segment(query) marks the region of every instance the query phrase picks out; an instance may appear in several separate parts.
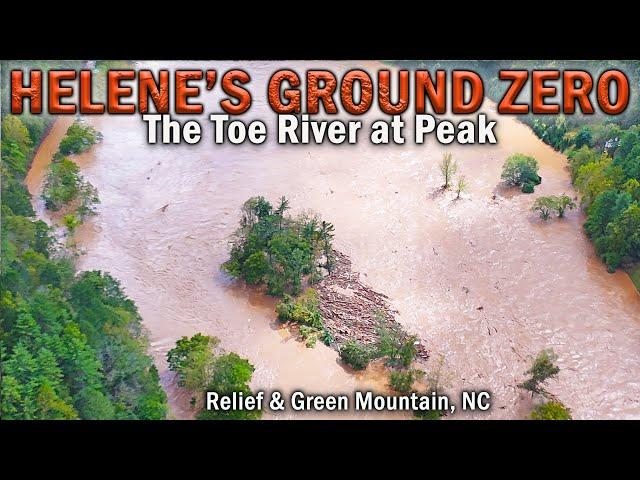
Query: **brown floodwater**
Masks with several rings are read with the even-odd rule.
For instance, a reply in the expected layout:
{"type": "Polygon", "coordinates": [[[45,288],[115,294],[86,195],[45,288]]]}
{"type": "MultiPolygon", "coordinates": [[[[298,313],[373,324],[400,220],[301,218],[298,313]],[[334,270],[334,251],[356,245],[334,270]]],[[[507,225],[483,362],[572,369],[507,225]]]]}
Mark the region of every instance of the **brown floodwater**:
{"type": "MultiPolygon", "coordinates": [[[[247,357],[256,367],[252,387],[258,389],[320,393],[349,393],[356,389],[386,391],[386,375],[377,365],[360,374],[342,368],[335,351],[321,344],[310,350],[275,322],[273,300],[229,280],[218,268],[228,255],[228,239],[237,227],[240,206],[248,197],[261,194],[273,200],[286,194],[295,213],[308,208],[336,225],[335,247],[349,255],[366,283],[389,296],[405,329],[420,336],[433,354],[427,369],[443,357],[445,384],[455,399],[460,389],[491,390],[494,407],[487,413],[457,414],[453,418],[523,418],[530,409],[530,401],[516,386],[540,349],[553,347],[562,373],[548,388],[571,409],[575,418],[640,418],[640,296],[625,273],[608,274],[582,231],[583,213],[571,210],[565,218],[541,222],[529,209],[538,195],[566,193],[575,196],[566,167],[566,158],[541,142],[528,128],[509,117],[499,117],[497,130],[499,145],[443,146],[430,137],[425,145],[372,146],[363,135],[359,144],[348,146],[312,145],[276,146],[274,115],[265,103],[266,79],[282,65],[269,62],[173,63],[164,66],[227,69],[239,65],[252,74],[253,107],[244,119],[267,119],[271,138],[265,145],[213,145],[209,121],[203,117],[204,137],[198,145],[147,145],[145,124],[136,116],[102,116],[89,119],[104,134],[104,141],[76,158],[86,178],[98,188],[101,200],[97,215],[81,227],[76,237],[80,249],[79,268],[108,270],[137,304],[150,336],[150,351],[158,366],[174,418],[190,418],[189,396],[175,388],[163,357],[180,336],[201,332],[219,337],[223,347],[247,357]],[[537,158],[543,182],[532,196],[500,188],[500,169],[506,157],[517,151],[537,158]],[[470,188],[457,202],[451,192],[441,193],[438,165],[444,151],[452,152],[470,188]]],[[[47,164],[72,118],[59,119],[38,152],[27,180],[39,216],[48,219],[38,196],[47,164]]],[[[286,66],[302,72],[314,65],[340,72],[359,66],[378,67],[370,62],[286,62],[286,66]]],[[[352,413],[314,416],[342,418],[394,418],[394,414],[352,413]]],[[[305,415],[289,411],[266,418],[300,417],[305,415]]],[[[497,120],[493,104],[486,100],[483,110],[497,120]]],[[[363,120],[382,117],[373,112],[363,120]]]]}

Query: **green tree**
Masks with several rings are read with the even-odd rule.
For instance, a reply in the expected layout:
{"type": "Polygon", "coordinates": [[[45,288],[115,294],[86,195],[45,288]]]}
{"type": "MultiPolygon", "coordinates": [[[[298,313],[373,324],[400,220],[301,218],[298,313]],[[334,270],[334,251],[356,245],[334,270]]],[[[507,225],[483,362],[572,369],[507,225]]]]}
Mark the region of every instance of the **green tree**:
{"type": "MultiPolygon", "coordinates": [[[[71,255],[57,244],[46,223],[32,218],[31,198],[23,183],[33,154],[33,146],[40,142],[52,119],[46,116],[6,116],[2,117],[2,160],[0,168],[2,191],[0,277],[0,348],[1,370],[0,419],[63,419],[164,418],[166,414],[166,395],[160,386],[157,371],[147,353],[147,342],[135,305],[124,296],[115,280],[98,272],[86,272],[77,276],[71,255]]],[[[82,205],[83,184],[76,184],[78,171],[72,165],[64,164],[60,168],[56,193],[63,197],[70,192],[79,192],[74,205],[82,205]]]]}
{"type": "MultiPolygon", "coordinates": [[[[235,392],[251,395],[252,393],[248,385],[255,369],[247,360],[239,356],[235,353],[228,353],[217,358],[214,363],[213,371],[213,375],[206,391],[211,391],[216,392],[221,395],[229,395],[235,392]]],[[[203,410],[198,414],[198,419],[205,420],[252,420],[259,419],[262,415],[262,411],[254,410],[235,410],[225,411],[203,410]]]]}
{"type": "Polygon", "coordinates": [[[332,248],[332,241],[334,237],[334,226],[330,223],[323,220],[320,225],[320,230],[319,234],[322,241],[323,251],[326,261],[325,266],[330,273],[333,265],[332,248]]]}
{"type": "Polygon", "coordinates": [[[459,176],[456,183],[456,199],[460,198],[462,192],[466,191],[468,188],[468,184],[465,176],[459,176]]]}
{"type": "Polygon", "coordinates": [[[587,208],[594,201],[596,197],[606,190],[619,187],[624,181],[624,173],[621,167],[612,164],[612,160],[609,156],[604,156],[595,162],[588,163],[583,165],[578,169],[574,183],[583,196],[582,202],[587,208]]]}
{"type": "Polygon", "coordinates": [[[550,217],[551,212],[557,207],[557,202],[555,197],[551,196],[545,196],[537,198],[532,207],[532,211],[538,211],[541,219],[546,220],[550,217]]]}
{"type": "Polygon", "coordinates": [[[4,152],[5,145],[13,145],[25,156],[29,154],[33,145],[33,143],[28,130],[18,116],[10,115],[5,115],[2,119],[2,126],[1,130],[2,134],[2,140],[3,154],[4,152]]]}
{"type": "Polygon", "coordinates": [[[596,248],[611,271],[615,270],[626,257],[630,261],[636,261],[640,259],[640,204],[633,203],[617,217],[613,221],[607,225],[606,236],[599,238],[596,242],[596,248]]]}
{"type": "Polygon", "coordinates": [[[582,126],[578,131],[575,136],[573,140],[574,146],[578,149],[584,146],[589,147],[593,147],[593,140],[592,135],[588,126],[582,126]]]}
{"type": "Polygon", "coordinates": [[[453,177],[457,171],[458,167],[457,162],[453,158],[451,153],[448,152],[443,154],[443,157],[439,165],[439,168],[444,182],[442,188],[447,189],[449,188],[453,177]]]}
{"type": "Polygon", "coordinates": [[[333,225],[325,221],[320,223],[313,217],[284,218],[284,214],[288,208],[288,200],[283,196],[276,210],[262,197],[252,197],[243,204],[240,227],[236,232],[229,259],[221,268],[233,277],[239,277],[252,284],[266,284],[268,293],[275,296],[287,294],[297,295],[301,292],[303,279],[307,278],[310,284],[320,277],[318,269],[322,256],[326,257],[325,266],[330,270],[332,263],[332,251],[333,225]]]}
{"type": "Polygon", "coordinates": [[[293,322],[298,324],[305,325],[320,330],[324,329],[321,314],[319,308],[319,302],[317,292],[313,289],[309,288],[301,295],[297,299],[286,295],[283,300],[276,305],[276,311],[278,315],[278,319],[283,322],[293,322]]]}
{"type": "Polygon", "coordinates": [[[559,218],[564,217],[564,213],[567,208],[571,210],[577,207],[576,205],[570,197],[563,193],[562,195],[556,197],[555,208],[557,212],[559,218]]]}
{"type": "Polygon", "coordinates": [[[387,357],[386,363],[391,366],[395,366],[408,367],[414,359],[417,352],[416,345],[419,339],[414,335],[408,335],[396,326],[386,326],[382,324],[377,328],[378,340],[376,347],[376,357],[387,357]]]}
{"type": "Polygon", "coordinates": [[[101,139],[101,134],[95,130],[92,126],[86,124],[80,121],[75,121],[68,129],[65,136],[61,141],[59,147],[59,153],[63,156],[81,153],[87,150],[101,139]]]}
{"type": "Polygon", "coordinates": [[[250,284],[259,284],[263,282],[265,277],[271,269],[267,257],[263,251],[256,251],[250,255],[242,264],[242,274],[244,279],[250,284]]]}
{"type": "Polygon", "coordinates": [[[80,329],[86,336],[90,345],[96,350],[101,361],[101,368],[104,374],[106,389],[115,408],[116,418],[127,419],[157,419],[164,418],[166,411],[166,395],[160,387],[157,371],[151,359],[147,354],[148,340],[135,304],[123,294],[118,281],[109,275],[98,271],[90,271],[80,274],[70,289],[70,302],[76,312],[80,329]],[[155,415],[150,418],[141,416],[151,411],[155,415]],[[149,408],[151,402],[156,408],[149,408]]]}
{"type": "Polygon", "coordinates": [[[622,185],[622,190],[630,194],[633,201],[640,202],[640,182],[634,178],[630,178],[629,180],[622,185]]]}
{"type": "Polygon", "coordinates": [[[546,349],[541,351],[535,359],[531,368],[526,372],[529,376],[519,387],[531,392],[532,394],[537,393],[546,396],[547,394],[543,384],[549,379],[556,378],[559,372],[559,368],[555,364],[557,357],[552,349],[546,349]]]}
{"type": "Polygon", "coordinates": [[[537,119],[533,121],[533,130],[544,142],[550,145],[557,150],[562,151],[568,146],[569,141],[567,137],[568,128],[566,119],[563,115],[555,116],[555,117],[553,122],[546,123],[537,119]]]}
{"type": "Polygon", "coordinates": [[[75,163],[67,159],[62,160],[51,164],[50,171],[46,179],[42,196],[48,209],[55,211],[59,210],[66,204],[70,203],[78,198],[82,181],[79,168],[75,163]]]}
{"type": "Polygon", "coordinates": [[[602,154],[593,149],[592,149],[587,146],[583,146],[575,150],[572,150],[568,155],[569,162],[572,176],[572,180],[575,180],[579,169],[584,165],[597,162],[602,159],[608,158],[606,154],[602,154]]]}
{"type": "Polygon", "coordinates": [[[513,154],[507,158],[503,166],[501,177],[508,186],[519,186],[527,184],[537,185],[541,183],[541,178],[538,174],[538,162],[532,157],[521,154],[513,154]]]}
{"type": "MultiPolygon", "coordinates": [[[[190,338],[182,336],[176,343],[176,346],[167,353],[167,359],[169,370],[178,373],[178,385],[184,387],[188,381],[190,384],[197,383],[191,379],[187,378],[189,373],[195,373],[202,368],[206,368],[206,356],[213,357],[220,342],[218,338],[204,335],[197,333],[190,338]]],[[[200,385],[201,388],[206,382],[207,378],[200,385]]]]}
{"type": "Polygon", "coordinates": [[[287,200],[285,196],[281,196],[278,206],[274,212],[275,215],[279,217],[278,221],[279,225],[279,229],[282,229],[282,223],[285,211],[289,209],[290,205],[289,200],[287,200]]]}
{"type": "Polygon", "coordinates": [[[584,225],[586,233],[595,241],[599,238],[605,235],[608,225],[624,211],[628,208],[632,201],[631,195],[626,192],[618,192],[617,190],[607,189],[597,196],[592,204],[587,209],[587,220],[584,225]]]}
{"type": "MultiPolygon", "coordinates": [[[[205,391],[214,391],[222,395],[229,395],[235,392],[247,394],[252,394],[248,384],[251,380],[254,368],[247,360],[234,353],[225,353],[219,346],[220,342],[218,338],[197,333],[190,338],[184,336],[176,342],[176,346],[167,353],[167,359],[170,370],[178,373],[178,385],[195,393],[202,397],[205,391]]],[[[239,411],[219,412],[202,410],[202,402],[194,398],[195,405],[200,405],[199,419],[251,419],[260,418],[262,412],[250,411],[239,411]]]]}

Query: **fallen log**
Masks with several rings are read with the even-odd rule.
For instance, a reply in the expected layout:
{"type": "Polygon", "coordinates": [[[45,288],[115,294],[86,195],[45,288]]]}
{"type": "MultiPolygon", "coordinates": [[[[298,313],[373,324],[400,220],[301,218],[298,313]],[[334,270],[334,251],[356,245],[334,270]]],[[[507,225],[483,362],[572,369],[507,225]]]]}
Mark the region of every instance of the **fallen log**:
{"type": "MultiPolygon", "coordinates": [[[[389,305],[389,297],[374,290],[360,281],[360,275],[352,270],[352,263],[348,256],[333,249],[334,264],[331,272],[326,276],[314,287],[318,294],[320,311],[326,328],[335,340],[335,348],[339,349],[341,345],[350,340],[355,340],[361,343],[370,345],[376,343],[379,339],[379,327],[399,329],[406,333],[395,317],[399,313],[389,305]],[[337,287],[343,291],[338,291],[337,287]]],[[[416,345],[417,351],[417,359],[428,360],[429,352],[421,341],[416,345]]]]}

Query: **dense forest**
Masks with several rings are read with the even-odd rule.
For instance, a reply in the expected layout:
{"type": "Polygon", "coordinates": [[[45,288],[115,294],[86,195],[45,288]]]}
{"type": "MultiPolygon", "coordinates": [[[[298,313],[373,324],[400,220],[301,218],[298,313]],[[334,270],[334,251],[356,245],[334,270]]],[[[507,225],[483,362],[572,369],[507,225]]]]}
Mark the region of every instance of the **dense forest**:
{"type": "Polygon", "coordinates": [[[263,196],[249,198],[243,205],[241,222],[232,247],[229,260],[223,265],[223,269],[233,277],[240,277],[252,284],[266,284],[268,293],[275,296],[287,294],[298,295],[302,290],[302,279],[307,276],[310,284],[321,278],[320,267],[330,271],[332,264],[332,251],[333,225],[312,216],[289,217],[284,214],[289,208],[289,201],[283,196],[275,208],[263,196]]]}
{"type": "MultiPolygon", "coordinates": [[[[117,280],[101,271],[76,272],[72,253],[59,244],[48,224],[35,218],[29,193],[23,183],[35,149],[46,133],[53,119],[42,116],[6,116],[2,117],[1,173],[2,179],[0,309],[0,419],[161,419],[166,417],[166,396],[159,384],[158,372],[146,352],[147,340],[136,305],[125,296],[117,280]]],[[[74,124],[61,144],[59,153],[50,171],[45,190],[49,208],[63,208],[81,198],[70,211],[74,217],[90,214],[98,193],[79,176],[77,166],[65,156],[89,147],[95,141],[77,140],[92,131],[74,124]]]]}
{"type": "Polygon", "coordinates": [[[584,225],[585,232],[593,241],[598,254],[611,272],[621,266],[626,267],[631,271],[640,259],[640,126],[634,126],[624,129],[615,124],[605,124],[585,125],[575,128],[569,127],[559,118],[556,122],[547,124],[539,120],[534,121],[532,127],[541,138],[555,148],[565,152],[569,159],[572,179],[575,187],[581,194],[581,202],[587,215],[587,219],[584,225]]]}
{"type": "Polygon", "coordinates": [[[319,337],[327,344],[331,343],[332,337],[323,324],[315,290],[309,288],[302,294],[305,280],[308,287],[323,278],[323,272],[330,272],[334,262],[332,244],[334,226],[311,215],[301,215],[294,218],[284,214],[289,208],[289,202],[283,195],[276,208],[262,196],[249,198],[242,206],[242,217],[231,248],[230,258],[221,268],[233,277],[240,278],[253,285],[265,285],[268,294],[282,298],[276,309],[280,321],[298,324],[302,336],[311,348],[319,337]]]}

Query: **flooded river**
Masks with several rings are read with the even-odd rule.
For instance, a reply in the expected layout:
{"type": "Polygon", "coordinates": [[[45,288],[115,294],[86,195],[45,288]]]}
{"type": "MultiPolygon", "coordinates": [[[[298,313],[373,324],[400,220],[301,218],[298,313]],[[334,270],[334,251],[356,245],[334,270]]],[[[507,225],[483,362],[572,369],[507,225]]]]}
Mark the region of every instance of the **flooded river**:
{"type": "MultiPolygon", "coordinates": [[[[97,215],[80,228],[76,239],[82,251],[79,268],[108,270],[137,304],[150,335],[150,351],[158,365],[174,418],[190,418],[189,397],[175,389],[163,358],[179,337],[200,332],[220,337],[223,347],[247,357],[255,366],[253,389],[303,390],[308,393],[348,393],[356,389],[385,390],[386,375],[375,367],[357,375],[342,368],[335,351],[320,344],[309,350],[275,322],[274,301],[231,282],[218,268],[227,258],[229,237],[237,227],[240,207],[248,197],[261,194],[273,200],[286,194],[295,212],[309,208],[336,225],[335,247],[352,257],[353,266],[373,288],[389,296],[405,329],[420,336],[432,353],[432,364],[443,355],[448,391],[454,395],[462,389],[489,389],[493,395],[492,411],[465,415],[475,418],[523,418],[531,406],[516,386],[537,352],[551,346],[559,356],[560,376],[548,388],[570,408],[575,418],[640,418],[640,297],[625,273],[608,274],[582,232],[583,214],[571,210],[564,219],[542,222],[529,210],[537,195],[566,193],[575,196],[563,156],[542,143],[527,127],[506,116],[498,118],[498,146],[441,146],[432,137],[424,145],[372,146],[364,136],[357,146],[279,146],[273,143],[275,118],[265,103],[266,81],[281,65],[269,62],[197,64],[182,62],[168,66],[227,69],[238,65],[252,74],[253,106],[244,119],[270,119],[271,140],[263,145],[213,146],[209,122],[203,118],[204,139],[196,146],[146,144],[146,125],[136,116],[107,116],[90,118],[105,139],[86,153],[75,158],[86,178],[98,188],[101,201],[97,215]],[[508,155],[518,152],[536,157],[543,181],[532,196],[500,189],[500,168],[508,155]],[[456,202],[453,193],[437,193],[441,182],[438,165],[444,151],[452,152],[469,184],[469,190],[456,202]]],[[[47,216],[38,198],[46,166],[72,118],[58,120],[39,151],[27,179],[39,216],[47,216]]],[[[336,73],[360,66],[377,68],[373,63],[316,63],[319,68],[331,67],[336,73]]],[[[303,73],[311,62],[287,62],[286,66],[303,73]]],[[[487,100],[483,109],[496,120],[494,106],[487,100]]],[[[359,417],[382,418],[386,415],[371,413],[359,417]]],[[[284,411],[278,418],[302,415],[284,411]]]]}

